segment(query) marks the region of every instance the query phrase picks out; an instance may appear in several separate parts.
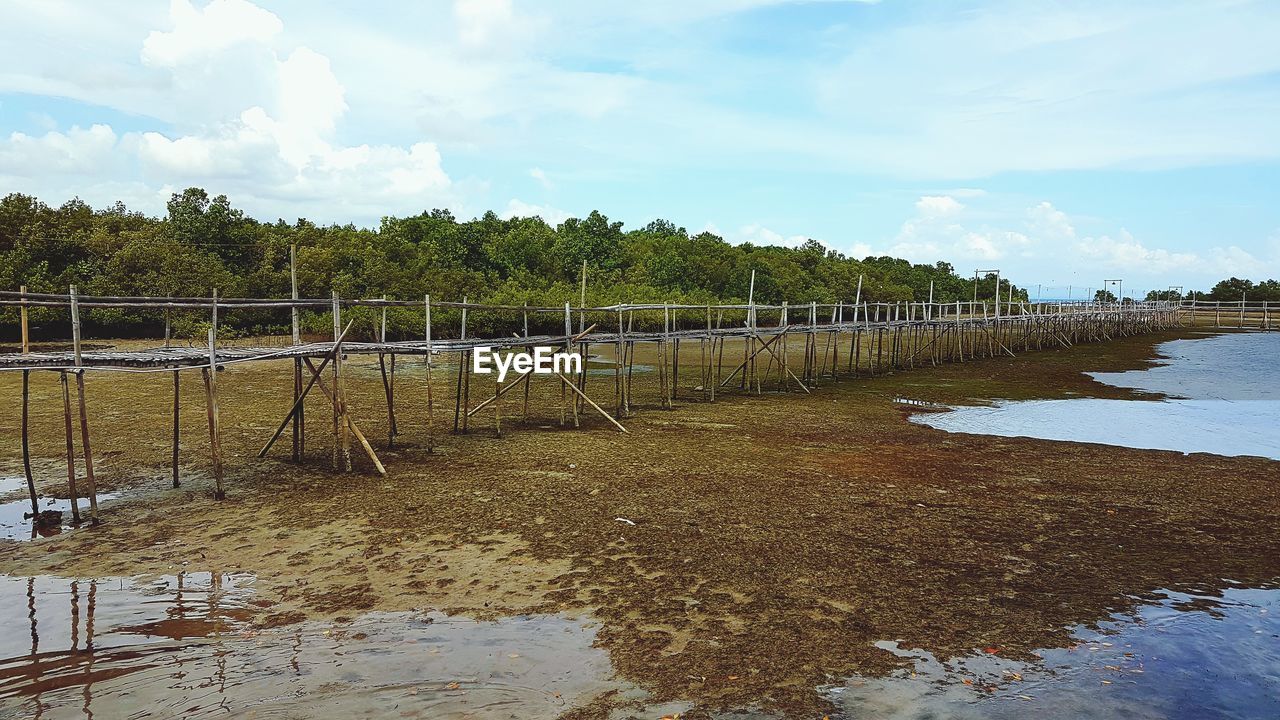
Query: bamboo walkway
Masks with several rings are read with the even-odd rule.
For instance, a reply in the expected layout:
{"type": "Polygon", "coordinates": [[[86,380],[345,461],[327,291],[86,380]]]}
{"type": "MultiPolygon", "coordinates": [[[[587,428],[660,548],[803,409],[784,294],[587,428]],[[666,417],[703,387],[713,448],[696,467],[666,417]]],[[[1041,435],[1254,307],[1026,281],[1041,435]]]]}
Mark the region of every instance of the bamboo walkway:
{"type": "Polygon", "coordinates": [[[179,389],[182,370],[202,373],[216,499],[225,497],[218,397],[219,369],[247,362],[293,361],[293,394],[282,399],[283,417],[257,456],[262,457],[291,429],[291,459],[301,462],[305,451],[303,403],[316,387],[332,411],[332,467],[343,472],[352,470],[352,439],[378,473],[387,473],[374,447],[347,407],[343,367],[349,355],[377,356],[387,407],[390,445],[396,440],[396,357],[424,357],[428,445],[436,431],[432,371],[440,356],[454,356],[452,432],[467,433],[470,419],[487,408],[501,436],[501,397],[523,385],[527,415],[530,373],[474,390],[478,402],[472,403],[472,355],[479,348],[521,352],[543,347],[590,356],[592,347],[608,349],[613,358],[612,399],[603,401],[599,383],[588,393],[585,361],[576,372],[558,372],[560,424],[578,427],[593,413],[624,434],[623,421],[633,415],[636,346],[651,346],[656,356],[656,386],[662,408],[672,408],[678,399],[711,402],[728,390],[757,394],[767,391],[811,393],[820,381],[873,376],[918,367],[1105,341],[1188,323],[1272,329],[1272,311],[1268,305],[1161,302],[1124,303],[983,301],[870,303],[862,300],[860,287],[852,302],[767,305],[753,302],[734,305],[627,304],[598,307],[538,307],[416,300],[301,298],[275,299],[80,296],[73,287],[67,295],[0,291],[0,307],[20,307],[23,352],[0,355],[0,370],[23,373],[21,444],[34,517],[40,519],[28,444],[29,373],[47,371],[61,373],[68,485],[74,523],[82,520],[76,497],[88,497],[88,522],[99,521],[84,376],[86,372],[173,373],[172,484],[179,487],[179,389]],[[84,349],[81,334],[83,312],[102,309],[125,310],[165,317],[165,345],[134,350],[84,349]],[[242,347],[218,338],[220,316],[241,311],[289,312],[292,334],[287,340],[242,347]],[[71,346],[64,350],[30,352],[28,313],[32,308],[56,308],[70,319],[71,346]],[[208,317],[204,346],[178,346],[171,339],[170,317],[177,312],[208,317]],[[388,340],[387,311],[421,313],[421,338],[388,340]],[[300,318],[300,312],[331,316],[332,340],[303,341],[300,318]],[[681,350],[693,347],[698,359],[695,379],[687,377],[680,397],[681,350]],[[355,308],[374,320],[359,341],[342,313],[355,308]],[[482,314],[490,331],[481,336],[467,331],[477,314],[482,314]],[[76,455],[84,462],[83,487],[77,487],[76,455]]]}

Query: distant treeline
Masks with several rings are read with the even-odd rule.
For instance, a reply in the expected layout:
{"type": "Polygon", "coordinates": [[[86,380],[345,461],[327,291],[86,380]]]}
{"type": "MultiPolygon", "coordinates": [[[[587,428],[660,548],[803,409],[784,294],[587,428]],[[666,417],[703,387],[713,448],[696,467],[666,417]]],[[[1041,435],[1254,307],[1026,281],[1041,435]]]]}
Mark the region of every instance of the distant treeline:
{"type": "MultiPolygon", "coordinates": [[[[756,272],[755,297],[760,303],[852,301],[861,275],[864,301],[927,300],[932,282],[935,301],[972,300],[973,278],[959,275],[949,263],[917,264],[887,256],[853,259],[811,240],[796,248],[731,244],[711,232],[691,233],[663,219],[630,231],[595,210],[584,218],[571,218],[553,227],[537,217],[503,220],[491,212],[464,222],[442,209],[407,217],[385,217],[377,228],[338,225],[318,226],[308,221],[266,223],[247,217],[223,196],[211,197],[203,189],[191,188],[171,196],[164,218],[148,217],[119,203],[96,210],[77,198],[54,208],[31,196],[13,193],[0,200],[0,289],[63,293],[74,283],[86,295],[209,296],[215,288],[222,297],[288,297],[290,290],[290,245],[296,245],[298,283],[302,297],[328,297],[332,289],[346,297],[432,298],[501,304],[557,306],[578,300],[578,282],[584,259],[588,269],[588,305],[634,302],[712,303],[746,301],[752,270],[756,272]]],[[[160,319],[152,312],[93,310],[85,318],[93,333],[126,335],[153,332],[160,319]]],[[[241,312],[227,314],[223,331],[277,332],[288,326],[288,313],[241,312]]],[[[65,309],[34,309],[30,319],[38,334],[64,337],[65,309]]],[[[398,311],[389,318],[391,334],[421,335],[421,316],[398,311]]],[[[988,275],[979,282],[979,299],[994,298],[997,278],[988,275]]],[[[12,337],[18,315],[12,308],[0,315],[6,335],[12,337]]],[[[328,331],[322,314],[308,314],[304,321],[316,332],[328,331]]],[[[198,318],[175,316],[181,332],[197,331],[198,318]]],[[[1027,300],[1026,290],[1013,286],[1013,298],[1027,300]]],[[[1008,296],[1011,284],[1001,279],[1001,299],[1008,296]]]]}
{"type": "Polygon", "coordinates": [[[1218,282],[1208,291],[1188,291],[1184,293],[1176,290],[1154,291],[1147,292],[1146,300],[1190,299],[1199,300],[1240,302],[1241,301],[1265,301],[1280,302],[1280,281],[1269,279],[1255,283],[1251,280],[1233,277],[1218,282]]]}

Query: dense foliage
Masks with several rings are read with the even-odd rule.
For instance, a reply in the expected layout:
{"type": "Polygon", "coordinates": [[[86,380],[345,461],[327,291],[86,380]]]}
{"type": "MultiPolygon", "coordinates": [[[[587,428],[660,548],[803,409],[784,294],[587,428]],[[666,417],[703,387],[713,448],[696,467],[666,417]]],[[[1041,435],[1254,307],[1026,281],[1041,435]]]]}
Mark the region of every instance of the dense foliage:
{"type": "MultiPolygon", "coordinates": [[[[386,217],[376,229],[342,225],[320,227],[308,221],[265,223],[247,217],[223,196],[211,197],[202,189],[192,188],[171,197],[165,218],[150,218],[119,204],[96,210],[77,199],[53,208],[28,195],[12,194],[0,200],[0,288],[64,294],[72,283],[89,295],[207,296],[216,288],[222,297],[289,297],[289,250],[296,244],[298,282],[302,297],[328,297],[333,289],[345,297],[421,298],[428,293],[438,299],[555,306],[577,301],[581,264],[588,266],[588,304],[666,301],[696,303],[746,301],[752,270],[756,271],[756,298],[759,303],[852,300],[862,275],[862,297],[871,302],[928,298],[931,281],[937,301],[972,298],[973,280],[957,276],[949,264],[922,265],[888,257],[848,258],[811,241],[798,248],[730,244],[710,232],[692,234],[662,219],[630,231],[596,211],[553,227],[536,217],[504,220],[491,213],[463,222],[445,210],[434,210],[410,217],[386,217]]],[[[96,331],[122,333],[153,331],[157,318],[136,313],[98,310],[88,316],[96,331]]],[[[255,332],[277,330],[287,322],[287,315],[240,312],[227,319],[255,332]]],[[[34,311],[33,322],[53,327],[65,322],[64,311],[34,311]]],[[[416,332],[422,321],[403,313],[391,323],[416,332]]],[[[993,297],[996,278],[988,276],[978,287],[979,297],[993,297]]],[[[3,316],[10,335],[16,315],[11,309],[3,316]]],[[[311,318],[315,331],[324,329],[319,317],[311,318]]],[[[1008,281],[1001,281],[1002,297],[1010,291],[1008,281]]],[[[1025,298],[1025,291],[1014,288],[1014,297],[1025,298]]]]}
{"type": "MultiPolygon", "coordinates": [[[[309,221],[262,223],[234,208],[225,196],[210,197],[203,189],[192,188],[171,196],[164,218],[147,217],[118,203],[96,210],[77,198],[53,208],[33,197],[13,193],[0,200],[0,288],[63,293],[74,283],[84,295],[207,296],[216,288],[223,297],[287,297],[290,291],[289,249],[296,244],[298,280],[302,297],[328,297],[332,289],[346,297],[435,298],[445,300],[558,306],[567,301],[577,304],[579,274],[584,260],[588,269],[588,304],[667,301],[696,303],[745,301],[752,271],[756,271],[756,300],[763,303],[852,300],[861,275],[863,299],[872,301],[927,300],[932,282],[936,301],[972,300],[974,279],[959,276],[945,261],[928,266],[888,257],[849,258],[812,240],[797,248],[731,244],[710,232],[692,234],[662,219],[631,230],[597,212],[552,226],[537,217],[503,220],[492,212],[461,222],[445,209],[408,217],[385,217],[376,229],[344,225],[317,226],[309,221]]],[[[152,333],[159,318],[131,312],[95,310],[87,316],[92,331],[100,333],[152,333]]],[[[229,315],[228,325],[255,332],[279,330],[287,324],[287,315],[242,312],[229,315]]],[[[66,322],[64,310],[36,310],[31,322],[53,334],[66,322]]],[[[404,312],[391,317],[392,332],[420,332],[421,319],[404,312]]],[[[996,278],[989,276],[979,284],[978,297],[993,298],[996,278]]],[[[3,316],[6,332],[12,336],[16,313],[10,309],[3,316]]],[[[324,331],[323,317],[308,319],[314,330],[324,331]]],[[[1014,298],[1026,299],[1026,291],[1013,287],[1014,298]]],[[[1009,293],[1009,281],[1001,280],[1001,297],[1009,293]]],[[[1222,293],[1239,298],[1232,285],[1222,293]]],[[[1255,287],[1275,287],[1275,280],[1255,287]]]]}

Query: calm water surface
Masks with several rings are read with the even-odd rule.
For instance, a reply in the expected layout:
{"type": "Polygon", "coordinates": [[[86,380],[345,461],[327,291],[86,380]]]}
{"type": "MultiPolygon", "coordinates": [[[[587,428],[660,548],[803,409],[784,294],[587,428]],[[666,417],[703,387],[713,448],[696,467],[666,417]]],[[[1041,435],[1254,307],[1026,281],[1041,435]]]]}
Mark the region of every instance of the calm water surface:
{"type": "MultiPolygon", "coordinates": [[[[639,718],[687,712],[688,704],[647,705],[643,691],[614,677],[607,651],[594,646],[597,623],[559,615],[520,616],[485,622],[435,613],[372,613],[343,624],[308,622],[261,631],[248,624],[253,602],[253,575],[194,572],[148,580],[0,577],[0,718],[128,718],[215,717],[251,718],[406,717],[441,718],[553,718],[613,689],[640,704],[639,718]]],[[[1012,661],[976,649],[971,656],[941,662],[928,652],[885,640],[875,645],[908,661],[911,667],[886,677],[860,677],[819,689],[838,709],[833,718],[948,718],[1259,719],[1280,717],[1280,589],[1242,587],[1224,580],[1222,592],[1199,596],[1167,591],[1130,614],[1101,618],[1096,627],[1077,627],[1070,647],[1041,649],[1036,663],[1012,661]]],[[[738,720],[770,716],[747,711],[713,716],[738,720]]]]}
{"type": "Polygon", "coordinates": [[[1137,448],[1210,453],[1229,456],[1252,455],[1280,460],[1280,333],[1237,333],[1176,341],[1160,344],[1161,365],[1143,370],[1114,373],[1090,373],[1094,378],[1107,384],[1167,395],[1164,400],[1117,400],[1088,398],[1008,402],[980,407],[956,407],[949,412],[914,415],[910,420],[950,432],[1011,436],[1107,444],[1137,448]]]}
{"type": "Polygon", "coordinates": [[[552,718],[608,690],[629,689],[614,682],[606,651],[593,647],[597,624],[559,615],[521,616],[486,622],[434,613],[373,613],[342,624],[305,622],[265,631],[250,627],[253,575],[200,572],[143,581],[122,578],[74,579],[45,576],[0,578],[0,718],[331,718],[419,717],[424,718],[552,718]]]}
{"type": "MultiPolygon", "coordinates": [[[[42,536],[48,536],[73,529],[70,499],[42,497],[37,499],[40,511],[51,510],[63,511],[62,524],[56,527],[43,527],[37,531],[31,519],[27,515],[32,511],[25,478],[21,476],[2,476],[0,480],[0,539],[19,540],[29,540],[42,536]]],[[[89,501],[87,497],[83,497],[77,502],[83,517],[87,519],[88,515],[89,501]]],[[[99,492],[98,496],[99,504],[120,496],[115,492],[99,492]]]]}
{"type": "Polygon", "coordinates": [[[980,718],[1052,720],[1074,718],[1153,720],[1262,720],[1280,718],[1280,589],[1232,587],[1229,582],[1220,594],[1205,597],[1165,591],[1163,600],[1140,607],[1134,614],[1107,618],[1095,628],[1076,628],[1077,643],[1066,648],[1040,649],[1041,660],[1031,665],[980,653],[943,664],[927,652],[885,641],[879,646],[910,660],[912,667],[887,678],[857,679],[828,689],[828,696],[852,718],[904,719],[943,718],[974,720],[980,718]]]}

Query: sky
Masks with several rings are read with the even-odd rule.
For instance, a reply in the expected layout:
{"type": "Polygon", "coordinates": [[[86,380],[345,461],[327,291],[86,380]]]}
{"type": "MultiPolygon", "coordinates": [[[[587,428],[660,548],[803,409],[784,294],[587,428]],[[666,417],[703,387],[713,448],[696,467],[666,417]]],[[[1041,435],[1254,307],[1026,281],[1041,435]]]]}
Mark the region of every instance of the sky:
{"type": "Polygon", "coordinates": [[[96,207],[120,200],[135,209],[161,215],[170,193],[195,185],[226,196],[255,218],[377,225],[381,217],[443,207],[466,219],[492,209],[504,217],[538,215],[553,223],[597,209],[632,228],[663,217],[693,232],[710,230],[736,243],[795,245],[810,237],[852,257],[888,254],[920,262],[950,261],[961,274],[992,268],[1044,297],[1079,296],[1106,280],[1123,279],[1126,293],[1174,285],[1203,288],[1226,276],[1280,278],[1280,3],[1269,1],[974,1],[588,0],[316,3],[302,0],[94,1],[0,0],[0,194],[23,191],[54,205],[76,196],[96,207]]]}

